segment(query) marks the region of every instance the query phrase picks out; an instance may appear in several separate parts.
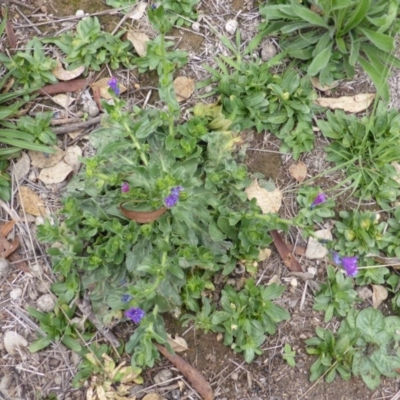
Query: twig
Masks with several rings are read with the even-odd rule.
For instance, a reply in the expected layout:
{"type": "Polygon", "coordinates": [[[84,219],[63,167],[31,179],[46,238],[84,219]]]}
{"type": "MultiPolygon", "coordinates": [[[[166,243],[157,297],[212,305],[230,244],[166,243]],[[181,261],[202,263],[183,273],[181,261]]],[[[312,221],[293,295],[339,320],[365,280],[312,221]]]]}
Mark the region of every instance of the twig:
{"type": "Polygon", "coordinates": [[[77,130],[91,126],[100,122],[102,117],[101,115],[86,121],[77,123],[69,124],[71,125],[55,128],[52,130],[58,135],[64,134],[76,131],[77,130]]]}
{"type": "Polygon", "coordinates": [[[36,32],[37,34],[41,35],[42,33],[35,25],[31,23],[31,22],[25,15],[17,6],[16,8],[17,12],[23,17],[23,19],[29,23],[28,27],[33,28],[36,32]]]}
{"type": "Polygon", "coordinates": [[[62,125],[75,123],[84,122],[81,118],[65,118],[61,119],[52,119],[50,123],[50,125],[54,126],[55,125],[62,125]]]}
{"type": "Polygon", "coordinates": [[[10,0],[10,3],[12,3],[26,8],[33,11],[34,9],[35,11],[35,7],[29,5],[24,3],[17,0],[10,0]]]}

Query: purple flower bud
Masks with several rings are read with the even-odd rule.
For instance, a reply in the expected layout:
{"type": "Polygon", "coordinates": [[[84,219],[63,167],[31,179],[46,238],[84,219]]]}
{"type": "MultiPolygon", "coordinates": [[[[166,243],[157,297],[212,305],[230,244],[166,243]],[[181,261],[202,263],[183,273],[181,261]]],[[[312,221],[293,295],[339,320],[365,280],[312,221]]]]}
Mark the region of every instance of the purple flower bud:
{"type": "Polygon", "coordinates": [[[332,258],[335,263],[336,264],[340,265],[341,263],[342,258],[340,256],[337,252],[333,252],[332,254],[332,258]]]}
{"type": "Polygon", "coordinates": [[[121,300],[123,303],[127,303],[133,299],[133,296],[129,294],[124,294],[121,296],[121,300]]]}
{"type": "Polygon", "coordinates": [[[341,263],[346,272],[347,277],[354,277],[357,275],[358,271],[358,267],[357,262],[358,262],[358,258],[359,257],[356,256],[352,257],[342,257],[341,259],[341,263]]]}
{"type": "Polygon", "coordinates": [[[145,315],[145,313],[142,309],[138,308],[132,308],[128,310],[123,314],[128,318],[131,319],[134,323],[138,324],[142,320],[145,315]]]}
{"type": "Polygon", "coordinates": [[[325,202],[327,200],[327,196],[324,193],[320,192],[322,193],[318,193],[318,194],[311,205],[311,208],[314,208],[315,206],[325,202]]]}
{"type": "Polygon", "coordinates": [[[107,82],[112,91],[114,92],[117,97],[120,93],[120,89],[118,83],[117,78],[113,77],[112,76],[108,82],[107,82]]]}
{"type": "Polygon", "coordinates": [[[178,195],[172,194],[171,194],[165,198],[164,201],[166,207],[170,208],[174,207],[177,203],[179,198],[179,193],[178,195]]]}
{"type": "Polygon", "coordinates": [[[124,182],[121,186],[121,192],[125,193],[129,191],[130,190],[129,185],[127,182],[124,182]]]}
{"type": "Polygon", "coordinates": [[[164,199],[164,202],[166,207],[170,208],[174,207],[177,203],[179,199],[180,192],[181,192],[185,189],[181,186],[176,186],[178,187],[175,187],[170,190],[170,194],[164,199]]]}

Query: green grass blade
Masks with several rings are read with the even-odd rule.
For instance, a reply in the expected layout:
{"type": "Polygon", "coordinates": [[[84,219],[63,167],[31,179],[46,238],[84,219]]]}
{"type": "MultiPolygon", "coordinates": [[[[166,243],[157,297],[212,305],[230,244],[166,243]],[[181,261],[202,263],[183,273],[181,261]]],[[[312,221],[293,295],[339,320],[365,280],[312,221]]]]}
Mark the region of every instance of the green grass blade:
{"type": "Polygon", "coordinates": [[[386,81],[386,74],[381,72],[385,70],[384,64],[381,64],[381,68],[370,60],[369,61],[359,56],[358,61],[361,66],[371,79],[376,87],[378,93],[384,101],[388,102],[390,98],[389,89],[388,85],[386,81]]]}
{"type": "Polygon", "coordinates": [[[329,27],[327,23],[319,15],[307,8],[303,6],[298,5],[294,0],[291,0],[291,6],[292,10],[298,17],[307,22],[315,26],[319,26],[325,28],[325,29],[329,29],[329,27]]]}
{"type": "Polygon", "coordinates": [[[345,25],[343,30],[339,32],[339,36],[343,36],[343,35],[356,27],[360,25],[360,24],[365,18],[370,8],[371,0],[360,0],[360,1],[349,19],[345,25]]]}
{"type": "Polygon", "coordinates": [[[379,49],[386,52],[391,52],[394,50],[395,46],[394,38],[391,37],[385,34],[374,31],[366,28],[359,27],[355,30],[361,32],[379,49]]]}
{"type": "Polygon", "coordinates": [[[314,76],[318,74],[329,62],[331,57],[332,51],[332,44],[329,45],[329,46],[324,49],[317,55],[309,66],[309,67],[307,72],[309,76],[314,76]]]}

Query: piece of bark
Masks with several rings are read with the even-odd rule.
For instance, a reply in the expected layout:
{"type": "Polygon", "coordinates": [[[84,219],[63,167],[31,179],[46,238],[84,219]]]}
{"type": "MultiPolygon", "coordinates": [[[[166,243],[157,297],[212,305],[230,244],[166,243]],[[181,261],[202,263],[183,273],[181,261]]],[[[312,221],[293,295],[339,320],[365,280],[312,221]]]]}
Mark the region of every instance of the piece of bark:
{"type": "Polygon", "coordinates": [[[284,263],[291,271],[296,272],[303,272],[303,271],[299,263],[292,253],[290,252],[288,247],[279,234],[277,230],[273,230],[269,232],[274,241],[275,246],[278,252],[284,263]]]}
{"type": "Polygon", "coordinates": [[[213,400],[214,397],[212,389],[210,385],[201,373],[182,358],[176,354],[170,354],[166,348],[158,344],[154,344],[157,348],[178,370],[187,378],[191,385],[198,393],[204,400],[213,400]]]}
{"type": "Polygon", "coordinates": [[[66,82],[60,82],[55,84],[47,85],[38,90],[38,93],[46,95],[49,95],[62,93],[73,92],[82,90],[89,85],[91,79],[76,79],[66,82]]]}

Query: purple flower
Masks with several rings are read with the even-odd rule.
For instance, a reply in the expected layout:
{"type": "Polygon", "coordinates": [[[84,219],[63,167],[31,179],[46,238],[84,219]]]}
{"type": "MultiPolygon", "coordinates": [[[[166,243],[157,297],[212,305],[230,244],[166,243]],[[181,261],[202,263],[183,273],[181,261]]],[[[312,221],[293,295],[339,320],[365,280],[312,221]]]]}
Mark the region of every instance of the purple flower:
{"type": "Polygon", "coordinates": [[[128,318],[131,319],[134,323],[139,324],[143,317],[144,317],[145,313],[142,309],[138,308],[132,308],[128,310],[123,314],[128,318]]]}
{"type": "Polygon", "coordinates": [[[124,182],[121,186],[121,192],[125,193],[129,191],[130,190],[129,185],[127,182],[124,182]]]}
{"type": "Polygon", "coordinates": [[[123,294],[121,297],[121,301],[124,303],[128,303],[131,299],[132,301],[133,296],[129,294],[123,294]]]}
{"type": "Polygon", "coordinates": [[[322,193],[318,193],[318,194],[314,200],[310,207],[313,208],[317,205],[318,205],[325,202],[327,200],[327,196],[324,193],[320,192],[322,193]]]}
{"type": "Polygon", "coordinates": [[[174,207],[177,203],[179,199],[180,192],[184,191],[183,187],[179,186],[176,187],[172,188],[169,195],[164,199],[165,206],[169,208],[170,208],[174,207]]]}
{"type": "Polygon", "coordinates": [[[112,91],[114,92],[117,97],[120,93],[120,89],[118,83],[117,78],[113,77],[112,76],[108,82],[107,82],[112,91]]]}
{"type": "Polygon", "coordinates": [[[357,262],[358,262],[358,258],[359,257],[356,256],[352,257],[342,257],[341,259],[341,263],[346,272],[347,277],[354,277],[357,275],[358,271],[358,267],[357,262]]]}
{"type": "Polygon", "coordinates": [[[332,254],[332,258],[335,263],[336,264],[340,265],[341,263],[342,258],[340,256],[337,252],[333,252],[332,254]]]}

